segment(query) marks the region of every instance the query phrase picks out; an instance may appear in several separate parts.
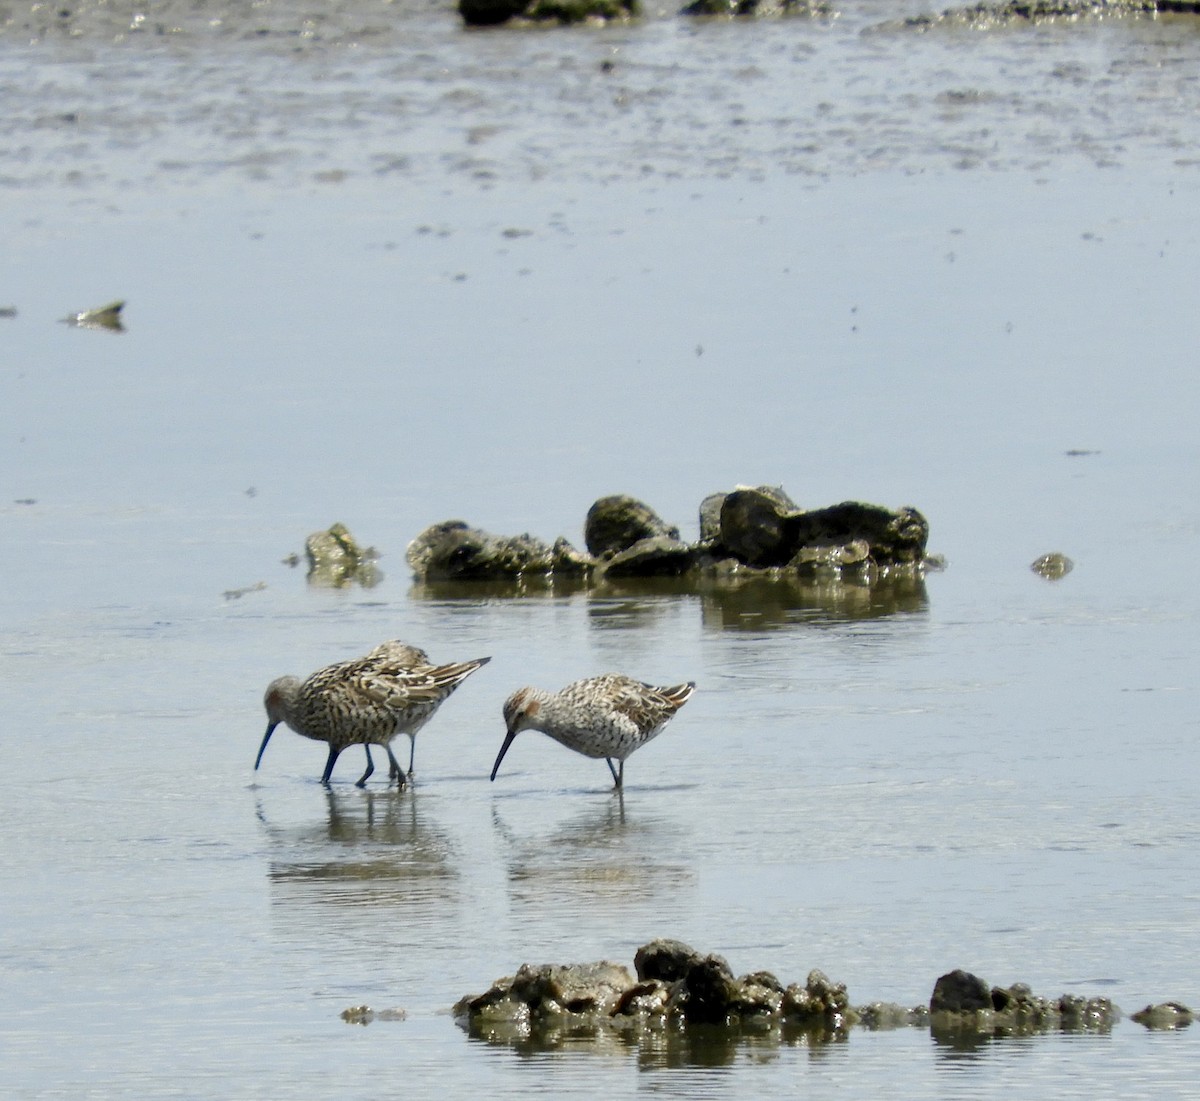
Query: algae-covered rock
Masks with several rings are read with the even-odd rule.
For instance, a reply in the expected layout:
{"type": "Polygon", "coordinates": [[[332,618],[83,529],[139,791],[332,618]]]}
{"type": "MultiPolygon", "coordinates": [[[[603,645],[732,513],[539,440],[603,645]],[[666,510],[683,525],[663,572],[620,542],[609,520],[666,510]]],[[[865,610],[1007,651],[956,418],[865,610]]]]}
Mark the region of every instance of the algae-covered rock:
{"type": "Polygon", "coordinates": [[[629,547],[615,554],[602,565],[605,578],[671,576],[683,575],[696,564],[696,548],[677,539],[660,536],[640,540],[629,547]]]}
{"type": "Polygon", "coordinates": [[[642,540],[661,538],[678,541],[680,537],[679,529],[669,525],[649,506],[633,497],[622,495],[615,495],[598,499],[590,508],[585,519],[584,541],[589,553],[598,558],[627,550],[642,540]]]}
{"type": "Polygon", "coordinates": [[[1108,1031],[1121,1019],[1121,1010],[1107,997],[1096,997],[1086,998],[1080,995],[1064,995],[1058,999],[1059,1027],[1067,1031],[1108,1031]]]}
{"type": "Polygon", "coordinates": [[[990,986],[982,979],[968,972],[959,970],[941,976],[936,982],[929,1006],[931,1027],[935,1034],[972,1032],[993,1035],[1027,1035],[1051,1031],[1106,1031],[1120,1019],[1121,1012],[1109,999],[1097,997],[1088,999],[1075,995],[1047,998],[1035,995],[1027,983],[1015,983],[1007,987],[990,986]]]}
{"type": "Polygon", "coordinates": [[[1177,1001],[1149,1005],[1131,1015],[1132,1020],[1152,1030],[1174,1030],[1189,1026],[1194,1021],[1194,1013],[1185,1005],[1177,1001]]]}
{"type": "Polygon", "coordinates": [[[470,526],[458,519],[429,526],[408,545],[406,559],[417,576],[427,580],[493,580],[518,577],[528,574],[584,575],[592,568],[593,562],[560,537],[552,546],[528,534],[511,537],[498,536],[470,526]]]}
{"type": "Polygon", "coordinates": [[[608,22],[629,20],[639,14],[638,0],[532,0],[521,14],[523,18],[537,22],[556,22],[562,24],[571,24],[589,21],[608,22]]]}
{"type": "Polygon", "coordinates": [[[725,496],[720,508],[719,529],[711,549],[714,556],[724,553],[746,565],[760,568],[787,567],[802,570],[824,566],[839,568],[869,564],[883,566],[921,563],[924,559],[929,532],[928,522],[917,510],[907,507],[896,510],[861,502],[846,502],[823,508],[802,510],[780,489],[769,487],[740,487],[725,496]]]}
{"type": "Polygon", "coordinates": [[[384,576],[375,564],[379,553],[372,547],[362,548],[343,524],[335,523],[328,529],[307,536],[305,547],[309,565],[308,582],[316,586],[340,587],[354,582],[368,588],[378,584],[384,576]]]}
{"type": "Polygon", "coordinates": [[[1047,580],[1056,581],[1066,576],[1074,567],[1073,561],[1062,553],[1053,552],[1040,556],[1031,563],[1030,569],[1047,580]]]}
{"type": "Polygon", "coordinates": [[[809,972],[803,989],[794,983],[786,989],[782,1004],[782,1011],[785,1017],[791,1021],[809,1028],[821,1028],[832,1031],[843,1029],[855,1022],[856,1016],[850,1006],[845,984],[831,982],[819,969],[809,972]]]}
{"type": "MultiPolygon", "coordinates": [[[[704,1044],[736,1044],[742,1036],[774,1037],[777,1042],[792,1042],[802,1034],[809,1044],[843,1039],[855,1024],[870,1029],[928,1027],[936,1040],[955,1044],[976,1042],[971,1037],[1031,1036],[1052,1031],[1107,1031],[1122,1015],[1108,999],[1073,995],[1050,998],[1036,996],[1027,983],[992,986],[974,974],[959,969],[939,977],[927,1008],[875,1002],[852,1009],[846,987],[814,968],[803,983],[783,984],[772,971],[758,970],[736,978],[724,956],[701,953],[679,940],[657,939],[638,948],[634,961],[636,977],[620,964],[604,962],[590,964],[523,966],[513,975],[499,980],[481,995],[462,997],[453,1009],[460,1024],[474,1034],[500,1043],[524,1042],[536,1034],[541,1042],[555,1043],[560,1037],[594,1037],[601,1051],[616,1036],[626,1043],[632,1035],[686,1035],[692,1031],[704,1044]]],[[[1147,1007],[1133,1018],[1150,1028],[1182,1028],[1192,1022],[1192,1012],[1179,1002],[1168,1002],[1147,1007]]]]}
{"type": "Polygon", "coordinates": [[[598,963],[567,965],[522,965],[515,975],[499,979],[482,995],[460,999],[454,1008],[455,1017],[467,1023],[532,1023],[561,1018],[568,1014],[607,1017],[614,1011],[623,994],[635,984],[633,978],[623,965],[603,961],[598,963]]]}
{"type": "Polygon", "coordinates": [[[896,510],[856,501],[817,509],[801,510],[780,486],[741,487],[705,498],[700,507],[700,539],[692,544],[681,539],[679,530],[643,501],[623,494],[599,498],[587,512],[584,531],[587,554],[577,550],[563,537],[550,546],[529,535],[510,537],[494,535],[457,520],[432,525],[412,540],[406,555],[416,577],[421,581],[492,580],[537,575],[587,577],[594,583],[631,578],[681,577],[723,579],[745,570],[773,577],[814,577],[836,581],[850,578],[872,584],[890,572],[919,574],[925,567],[929,525],[920,512],[907,507],[896,510]]]}

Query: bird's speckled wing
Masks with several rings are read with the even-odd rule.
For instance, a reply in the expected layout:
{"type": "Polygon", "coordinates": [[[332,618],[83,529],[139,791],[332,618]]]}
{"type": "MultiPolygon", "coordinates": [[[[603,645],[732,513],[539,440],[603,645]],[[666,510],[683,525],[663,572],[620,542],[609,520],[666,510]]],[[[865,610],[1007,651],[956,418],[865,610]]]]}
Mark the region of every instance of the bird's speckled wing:
{"type": "Polygon", "coordinates": [[[681,696],[673,689],[661,689],[655,686],[638,682],[633,686],[623,691],[615,697],[613,703],[614,709],[629,717],[644,734],[658,729],[674,715],[686,700],[690,692],[681,696]]]}

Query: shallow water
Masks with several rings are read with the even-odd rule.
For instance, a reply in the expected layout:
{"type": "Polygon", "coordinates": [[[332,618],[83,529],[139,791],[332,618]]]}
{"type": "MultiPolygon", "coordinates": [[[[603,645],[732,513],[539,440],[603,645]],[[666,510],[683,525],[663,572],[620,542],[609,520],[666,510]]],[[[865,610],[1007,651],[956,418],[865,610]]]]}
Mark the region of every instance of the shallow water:
{"type": "Polygon", "coordinates": [[[273,1097],[410,1093],[415,1082],[498,1095],[859,1096],[900,1087],[911,1098],[1187,1094],[1194,1077],[1195,1031],[1001,1040],[960,1051],[911,1029],[816,1048],[765,1037],[726,1048],[568,1043],[553,1052],[468,1040],[447,1008],[525,961],[622,960],[652,936],[671,935],[792,982],[818,966],[862,1001],[925,1002],[938,974],[957,966],[1043,993],[1106,994],[1129,1012],[1153,1000],[1199,1001],[1194,741],[1197,345],[1194,24],[1181,18],[913,36],[859,32],[910,7],[877,4],[825,22],[690,25],[666,16],[606,31],[465,34],[442,9],[340,7],[308,38],[288,5],[255,9],[278,33],[261,36],[222,8],[223,27],[112,41],[120,6],[82,10],[78,37],[6,25],[1,303],[19,311],[0,321],[0,537],[8,564],[0,629],[10,788],[0,810],[4,882],[0,1082],[16,1097],[273,1097]],[[413,585],[402,549],[427,524],[456,515],[493,530],[582,539],[583,514],[598,495],[633,492],[694,536],[699,499],[740,482],[780,484],[809,506],[853,497],[922,509],[948,569],[894,589],[763,586],[689,593],[672,586],[512,592],[413,585]],[[493,655],[419,737],[415,790],[354,789],[362,758],[341,761],[330,793],[318,785],[323,749],[280,730],[253,774],[267,681],[358,653],[396,636],[447,660],[493,655]],[[663,736],[629,760],[625,798],[610,794],[606,769],[529,732],[486,782],[503,733],[499,703],[520,683],[552,687],[605,668],[701,686],[663,736]],[[377,588],[317,589],[281,560],[336,519],[383,553],[377,588]],[[73,330],[55,320],[119,296],[128,298],[124,334],[73,330]],[[350,1027],[339,1013],[354,1004],[407,1009],[407,1020],[350,1027]],[[1077,562],[1057,584],[1027,569],[1051,549],[1077,562]]]}

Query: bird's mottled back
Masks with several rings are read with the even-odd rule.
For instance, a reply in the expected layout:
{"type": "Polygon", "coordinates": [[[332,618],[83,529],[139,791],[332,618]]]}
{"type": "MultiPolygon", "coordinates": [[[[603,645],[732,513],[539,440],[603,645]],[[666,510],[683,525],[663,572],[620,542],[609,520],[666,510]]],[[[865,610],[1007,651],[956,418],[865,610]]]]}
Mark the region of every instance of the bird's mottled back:
{"type": "Polygon", "coordinates": [[[624,761],[632,752],[656,736],[667,722],[691,696],[695,688],[693,682],[665,687],[657,687],[620,674],[607,674],[574,682],[556,693],[525,687],[512,694],[503,706],[507,733],[491,775],[493,780],[503,758],[516,735],[525,729],[537,729],[564,745],[586,756],[606,758],[618,789],[622,784],[624,761]],[[620,762],[620,769],[613,766],[613,759],[620,762]]]}
{"type": "MultiPolygon", "coordinates": [[[[415,735],[463,680],[491,659],[487,658],[438,666],[430,664],[426,652],[396,639],[380,644],[363,657],[323,667],[301,682],[292,676],[273,680],[264,698],[269,724],[260,749],[256,769],[275,726],[282,721],[301,736],[328,743],[331,752],[323,778],[327,782],[337,755],[350,744],[367,745],[368,769],[360,784],[373,772],[369,748],[372,743],[386,747],[394,776],[403,781],[403,774],[391,753],[390,742],[402,732],[415,740],[415,735]]],[[[410,775],[413,756],[410,752],[410,775]]]]}

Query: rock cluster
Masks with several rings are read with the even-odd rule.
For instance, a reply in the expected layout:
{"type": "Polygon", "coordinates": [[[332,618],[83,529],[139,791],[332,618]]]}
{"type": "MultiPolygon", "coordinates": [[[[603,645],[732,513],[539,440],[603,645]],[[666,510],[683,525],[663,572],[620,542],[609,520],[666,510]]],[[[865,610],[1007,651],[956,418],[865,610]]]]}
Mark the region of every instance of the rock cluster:
{"type": "Polygon", "coordinates": [[[421,580],[498,580],[538,575],[601,578],[678,576],[696,571],[722,576],[733,573],[781,571],[790,576],[849,572],[871,579],[879,570],[922,569],[930,527],[924,517],[912,507],[895,510],[859,502],[847,502],[821,509],[801,510],[782,489],[774,487],[739,487],[731,492],[712,494],[700,504],[700,539],[692,544],[681,539],[678,527],[667,523],[647,504],[623,494],[601,498],[589,508],[584,527],[586,554],[577,550],[563,537],[549,545],[529,535],[497,536],[455,520],[435,524],[421,532],[408,547],[407,561],[421,580]]]}
{"type": "MultiPolygon", "coordinates": [[[[783,984],[768,970],[736,977],[723,956],[701,953],[677,940],[659,939],[642,946],[635,955],[633,975],[623,964],[608,962],[574,965],[524,965],[513,975],[497,980],[484,994],[463,997],[454,1007],[455,1020],[474,1035],[508,1041],[568,1032],[572,1035],[628,1034],[630,1030],[720,1030],[736,1036],[739,1030],[782,1029],[782,1037],[804,1034],[814,1041],[837,1039],[855,1025],[871,1029],[922,1026],[957,1043],[964,1036],[1028,1035],[1053,1031],[1107,1032],[1123,1017],[1109,998],[1066,995],[1051,999],[1035,996],[1027,985],[993,986],[968,971],[956,970],[937,978],[927,1009],[880,1002],[851,1008],[845,985],[831,981],[817,969],[810,972],[804,984],[783,984]]],[[[1181,1003],[1168,1002],[1145,1008],[1131,1018],[1149,1028],[1180,1029],[1192,1023],[1193,1013],[1181,1003]]]]}
{"type": "Polygon", "coordinates": [[[874,30],[909,30],[926,31],[940,25],[967,26],[977,29],[1008,26],[1017,23],[1072,22],[1087,19],[1150,15],[1159,10],[1194,11],[1194,0],[982,0],[976,4],[947,9],[937,14],[922,14],[877,26],[874,30]],[[1167,6],[1187,2],[1188,6],[1167,6]]]}
{"type": "Polygon", "coordinates": [[[1024,1033],[1054,1030],[1077,1031],[1108,1031],[1122,1017],[1121,1011],[1108,998],[1065,995],[1051,999],[1035,996],[1027,984],[1016,983],[1008,987],[991,986],[978,976],[962,970],[956,970],[938,977],[929,1005],[931,1027],[936,1032],[965,1031],[976,1033],[1024,1033]]]}
{"type": "Polygon", "coordinates": [[[524,965],[512,976],[500,979],[481,995],[464,997],[454,1007],[455,1018],[467,1029],[480,1034],[496,1029],[524,1034],[539,1030],[587,1025],[620,1029],[701,1026],[738,1027],[756,1022],[777,1022],[826,1035],[844,1029],[857,1020],[843,984],[833,983],[819,971],[811,971],[804,985],[784,985],[771,972],[761,971],[737,977],[721,955],[701,954],[682,942],[660,938],[638,949],[634,962],[636,977],[623,965],[609,962],[578,965],[524,965]]]}

